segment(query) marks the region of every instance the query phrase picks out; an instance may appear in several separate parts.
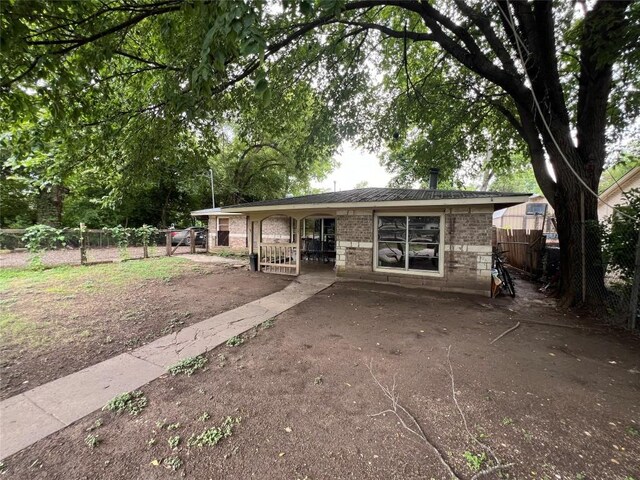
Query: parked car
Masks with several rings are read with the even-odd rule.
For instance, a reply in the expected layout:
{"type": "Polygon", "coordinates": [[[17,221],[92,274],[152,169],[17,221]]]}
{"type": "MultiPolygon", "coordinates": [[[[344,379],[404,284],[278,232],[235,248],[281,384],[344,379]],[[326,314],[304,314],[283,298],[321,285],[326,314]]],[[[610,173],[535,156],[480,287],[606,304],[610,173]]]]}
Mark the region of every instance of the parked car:
{"type": "Polygon", "coordinates": [[[171,232],[171,244],[174,246],[179,245],[190,246],[190,232],[192,229],[195,233],[195,246],[206,246],[206,229],[201,227],[189,227],[182,230],[178,230],[171,232]]]}

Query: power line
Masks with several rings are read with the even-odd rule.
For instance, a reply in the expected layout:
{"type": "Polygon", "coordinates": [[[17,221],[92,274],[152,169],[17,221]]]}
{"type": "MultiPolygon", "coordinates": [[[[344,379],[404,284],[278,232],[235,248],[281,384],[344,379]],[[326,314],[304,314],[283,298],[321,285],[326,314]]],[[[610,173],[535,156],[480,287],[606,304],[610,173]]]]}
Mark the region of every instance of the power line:
{"type": "MultiPolygon", "coordinates": [[[[521,47],[527,49],[518,32],[509,6],[507,6],[508,19],[505,14],[505,17],[514,34],[517,52],[523,67],[524,72],[531,86],[530,90],[536,107],[540,115],[542,121],[557,150],[569,169],[576,178],[588,192],[595,196],[597,200],[601,202],[616,212],[634,221],[639,221],[632,216],[625,213],[618,208],[611,205],[605,201],[594,191],[588,185],[575,170],[562,151],[556,139],[547,122],[543,111],[537,98],[533,87],[533,83],[527,69],[526,64],[521,47]]],[[[501,6],[498,4],[498,8],[504,13],[501,6]]]]}

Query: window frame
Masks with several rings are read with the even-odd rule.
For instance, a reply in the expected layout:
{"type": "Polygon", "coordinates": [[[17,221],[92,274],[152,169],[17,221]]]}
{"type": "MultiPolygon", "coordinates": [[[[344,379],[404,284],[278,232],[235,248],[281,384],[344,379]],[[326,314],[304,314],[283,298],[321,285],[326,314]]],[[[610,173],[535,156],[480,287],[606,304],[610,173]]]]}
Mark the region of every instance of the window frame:
{"type": "MultiPolygon", "coordinates": [[[[440,212],[405,212],[392,211],[388,212],[378,212],[374,213],[373,231],[373,272],[395,273],[394,274],[419,276],[436,277],[444,277],[444,259],[445,245],[444,241],[445,221],[445,214],[440,212]],[[410,269],[406,267],[401,268],[393,267],[378,266],[378,251],[379,247],[378,234],[378,218],[389,216],[420,217],[438,217],[440,226],[439,237],[438,271],[426,270],[410,269]]],[[[405,238],[408,234],[409,224],[409,220],[407,217],[405,228],[407,232],[405,238]]],[[[406,239],[405,244],[409,243],[406,239]]]]}

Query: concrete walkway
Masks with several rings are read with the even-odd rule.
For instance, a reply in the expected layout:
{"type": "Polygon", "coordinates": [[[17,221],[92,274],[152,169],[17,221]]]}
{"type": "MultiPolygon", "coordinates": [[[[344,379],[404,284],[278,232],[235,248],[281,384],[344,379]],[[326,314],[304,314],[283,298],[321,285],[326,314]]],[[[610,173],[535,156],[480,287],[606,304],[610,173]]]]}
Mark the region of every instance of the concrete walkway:
{"type": "Polygon", "coordinates": [[[136,389],[166,373],[169,366],[184,358],[204,353],[226,342],[230,337],[238,335],[283,312],[332,285],[336,279],[332,272],[301,275],[283,290],[180,330],[174,334],[166,336],[135,350],[110,359],[10,398],[0,403],[0,460],[69,425],[103,406],[112,398],[118,394],[136,389]]]}

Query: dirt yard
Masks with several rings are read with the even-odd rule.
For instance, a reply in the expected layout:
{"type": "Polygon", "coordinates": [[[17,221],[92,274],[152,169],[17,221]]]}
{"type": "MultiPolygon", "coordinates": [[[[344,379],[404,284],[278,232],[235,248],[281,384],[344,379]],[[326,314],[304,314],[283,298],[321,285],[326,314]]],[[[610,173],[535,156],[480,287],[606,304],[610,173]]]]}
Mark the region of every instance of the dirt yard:
{"type": "Polygon", "coordinates": [[[198,264],[179,258],[154,259],[83,267],[65,266],[39,272],[16,269],[0,269],[0,395],[2,399],[74,372],[192,324],[282,289],[289,281],[283,277],[273,278],[251,274],[244,268],[235,268],[231,265],[198,264]]]}
{"type": "Polygon", "coordinates": [[[453,400],[447,355],[449,347],[456,397],[472,435],[489,446],[503,463],[514,463],[507,471],[482,478],[639,480],[640,468],[640,343],[582,318],[556,312],[550,301],[518,284],[520,297],[490,299],[356,283],[337,284],[276,318],[272,326],[247,333],[244,344],[233,347],[224,346],[209,353],[207,369],[190,376],[165,376],[142,388],[149,405],[137,416],[97,412],[4,461],[8,478],[129,479],[187,478],[200,479],[329,479],[356,478],[395,479],[445,479],[448,475],[432,450],[405,429],[392,413],[371,416],[392,407],[369,373],[368,364],[384,386],[395,382],[400,404],[415,416],[425,433],[461,479],[471,479],[475,471],[489,467],[489,456],[466,432],[453,400]],[[189,446],[188,438],[220,423],[226,416],[242,419],[224,434],[211,430],[200,441],[220,439],[216,446],[189,446]],[[490,341],[518,322],[521,326],[490,346],[490,341]]]}

